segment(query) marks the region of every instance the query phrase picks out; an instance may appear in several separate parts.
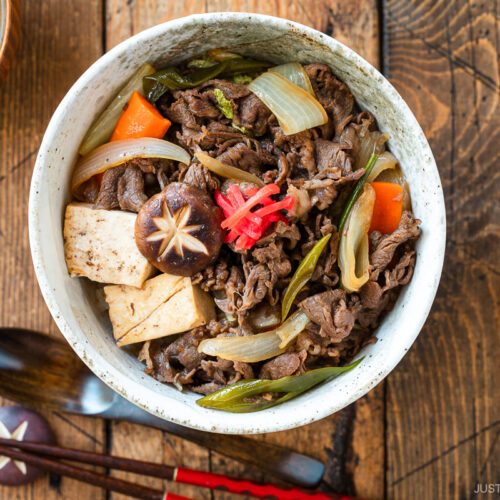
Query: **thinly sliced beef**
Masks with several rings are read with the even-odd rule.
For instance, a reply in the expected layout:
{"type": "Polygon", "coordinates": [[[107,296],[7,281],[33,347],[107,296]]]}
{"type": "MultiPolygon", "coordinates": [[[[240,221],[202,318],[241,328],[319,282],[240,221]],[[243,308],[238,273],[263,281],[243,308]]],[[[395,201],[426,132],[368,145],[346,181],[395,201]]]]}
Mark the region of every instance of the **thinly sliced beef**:
{"type": "Polygon", "coordinates": [[[190,387],[190,388],[193,392],[205,395],[211,394],[225,387],[225,384],[219,384],[215,382],[208,382],[199,385],[195,385],[190,387]]]}
{"type": "Polygon", "coordinates": [[[336,136],[340,136],[354,110],[354,98],[349,88],[342,82],[334,77],[329,67],[323,64],[311,64],[304,67],[310,79],[317,98],[322,105],[332,118],[334,123],[336,136]]]}
{"type": "Polygon", "coordinates": [[[226,385],[234,383],[243,378],[253,378],[253,368],[246,363],[229,361],[218,358],[216,360],[210,359],[204,354],[198,352],[198,345],[203,339],[211,336],[210,327],[201,327],[186,333],[171,343],[168,338],[150,341],[146,341],[137,358],[146,363],[146,372],[161,382],[171,382],[181,389],[183,385],[190,385],[193,390],[205,394],[212,392],[226,385]]]}
{"type": "Polygon", "coordinates": [[[355,318],[351,311],[347,308],[345,292],[339,289],[335,289],[314,295],[300,302],[299,307],[308,317],[312,321],[321,327],[319,335],[323,337],[327,337],[333,342],[339,342],[347,336],[351,332],[355,318]]]}
{"type": "Polygon", "coordinates": [[[257,247],[251,252],[252,256],[256,261],[267,265],[271,272],[272,280],[273,282],[277,278],[282,278],[290,274],[292,269],[290,261],[286,253],[283,248],[283,241],[272,242],[268,245],[263,247],[257,247]]]}
{"type": "Polygon", "coordinates": [[[245,282],[243,278],[243,274],[239,267],[233,265],[230,270],[228,278],[226,280],[224,287],[225,296],[219,298],[215,296],[215,302],[219,308],[225,313],[234,316],[238,315],[242,302],[242,297],[244,292],[245,282]]]}
{"type": "Polygon", "coordinates": [[[239,84],[234,83],[227,80],[217,79],[211,79],[199,86],[201,89],[210,88],[217,88],[221,90],[224,94],[226,98],[234,100],[243,98],[251,94],[251,93],[247,86],[239,84]]]}
{"type": "Polygon", "coordinates": [[[326,177],[337,179],[348,174],[352,171],[352,159],[346,154],[347,144],[336,143],[322,139],[315,139],[315,156],[318,172],[317,176],[326,177]]]}
{"type": "Polygon", "coordinates": [[[191,278],[193,285],[199,284],[206,292],[216,292],[225,289],[229,276],[229,272],[227,266],[227,262],[223,257],[215,264],[209,266],[195,275],[191,278]]]}
{"type": "Polygon", "coordinates": [[[178,99],[178,100],[171,104],[171,106],[166,109],[163,109],[163,113],[174,123],[178,123],[190,129],[195,130],[199,130],[200,126],[197,121],[193,113],[189,109],[186,101],[182,99],[178,99]]]}
{"type": "Polygon", "coordinates": [[[201,130],[196,130],[183,125],[182,131],[177,134],[177,138],[182,145],[190,150],[193,154],[201,149],[204,150],[210,150],[225,143],[226,141],[236,139],[240,142],[244,141],[246,137],[243,133],[222,121],[212,121],[206,126],[202,125],[201,130]]]}
{"type": "Polygon", "coordinates": [[[208,118],[215,119],[221,116],[221,113],[213,103],[215,99],[211,90],[202,93],[196,89],[189,89],[182,92],[182,99],[184,99],[188,106],[190,112],[197,117],[202,118],[208,118]]]}
{"type": "Polygon", "coordinates": [[[151,341],[145,343],[139,355],[139,360],[146,362],[146,372],[161,382],[169,382],[178,385],[182,385],[186,383],[192,383],[192,377],[200,365],[204,355],[198,352],[197,348],[202,339],[207,337],[206,333],[203,329],[199,328],[183,335],[174,341],[170,343],[168,338],[151,341]]]}
{"type": "Polygon", "coordinates": [[[370,279],[376,281],[381,273],[385,270],[392,260],[397,248],[403,243],[414,240],[420,235],[421,231],[419,227],[420,221],[414,217],[410,212],[404,211],[398,228],[394,233],[381,237],[377,245],[370,254],[370,279]]]}
{"type": "Polygon", "coordinates": [[[118,181],[118,190],[117,195],[119,204],[121,209],[134,212],[138,212],[144,203],[148,200],[148,196],[144,193],[144,180],[142,172],[137,166],[129,165],[118,181]]]}
{"type": "Polygon", "coordinates": [[[82,185],[81,192],[81,198],[88,203],[94,204],[97,200],[100,188],[100,187],[95,175],[87,181],[82,185]]]}
{"type": "Polygon", "coordinates": [[[300,189],[308,191],[310,199],[311,205],[316,206],[320,210],[324,210],[328,208],[338,196],[339,188],[346,183],[356,181],[364,175],[364,169],[358,169],[336,179],[330,178],[316,178],[316,176],[311,179],[307,179],[300,178],[296,180],[291,180],[290,184],[300,189]]]}
{"type": "Polygon", "coordinates": [[[192,163],[191,165],[185,173],[181,180],[183,182],[186,184],[192,185],[210,193],[214,191],[219,188],[220,184],[217,178],[210,173],[206,167],[198,163],[192,163]]]}
{"type": "Polygon", "coordinates": [[[269,128],[274,140],[274,148],[286,153],[286,158],[288,163],[293,169],[293,171],[300,170],[306,170],[308,175],[313,175],[317,173],[315,157],[314,141],[317,137],[317,132],[313,129],[308,130],[292,135],[285,135],[281,127],[274,125],[269,128]]]}
{"type": "Polygon", "coordinates": [[[384,291],[380,285],[375,281],[369,281],[359,290],[361,300],[364,307],[369,309],[373,309],[377,307],[382,297],[384,291]]]}
{"type": "Polygon", "coordinates": [[[259,247],[267,245],[271,242],[276,241],[280,239],[284,241],[284,247],[288,250],[293,250],[296,246],[301,237],[300,231],[295,223],[292,223],[288,225],[282,221],[278,221],[274,227],[272,232],[262,237],[256,244],[257,247],[259,247]]]}
{"type": "Polygon", "coordinates": [[[106,170],[102,179],[100,189],[96,200],[94,204],[94,208],[106,209],[109,210],[119,208],[118,193],[118,181],[125,171],[127,167],[123,166],[119,166],[106,170]]]}
{"type": "Polygon", "coordinates": [[[307,356],[307,352],[304,350],[298,353],[294,352],[285,353],[265,363],[262,367],[259,374],[259,378],[264,379],[270,379],[275,380],[283,377],[292,375],[299,371],[307,356]]]}
{"type": "Polygon", "coordinates": [[[235,110],[234,120],[237,125],[250,131],[257,137],[264,135],[267,130],[269,117],[271,116],[271,112],[257,96],[253,94],[250,94],[239,101],[239,102],[235,110]]]}
{"type": "Polygon", "coordinates": [[[217,157],[217,160],[225,164],[237,167],[243,170],[256,174],[260,173],[260,168],[266,158],[261,156],[258,152],[254,151],[249,145],[244,142],[240,142],[235,145],[230,147],[217,157]]]}
{"type": "Polygon", "coordinates": [[[91,185],[92,189],[85,189],[84,194],[84,200],[94,204],[94,208],[108,209],[109,210],[119,208],[137,213],[149,197],[163,189],[167,183],[175,181],[179,175],[187,166],[175,163],[171,160],[155,158],[136,158],[116,167],[109,169],[104,173],[100,187],[94,179],[91,185]]]}
{"type": "Polygon", "coordinates": [[[269,267],[264,264],[255,264],[247,262],[244,266],[245,274],[245,282],[243,294],[243,302],[240,309],[244,311],[253,308],[267,297],[272,305],[276,303],[277,297],[272,295],[274,286],[278,276],[273,277],[269,267]]]}

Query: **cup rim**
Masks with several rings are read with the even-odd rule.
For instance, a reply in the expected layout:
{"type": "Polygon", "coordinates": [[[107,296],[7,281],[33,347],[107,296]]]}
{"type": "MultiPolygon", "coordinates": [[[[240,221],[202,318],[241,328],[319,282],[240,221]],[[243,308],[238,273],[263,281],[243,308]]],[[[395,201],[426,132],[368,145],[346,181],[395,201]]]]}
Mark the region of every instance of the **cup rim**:
{"type": "Polygon", "coordinates": [[[210,432],[241,434],[251,434],[291,429],[323,418],[341,409],[360,398],[386,377],[401,360],[418,335],[426,319],[438,288],[444,257],[446,231],[444,200],[436,164],[424,134],[411,110],[393,86],[367,61],[342,43],[314,29],[298,23],[272,16],[252,13],[220,12],[216,13],[196,14],[162,23],[141,32],[122,42],[102,56],[87,69],[66,94],[55,111],[46,130],[34,168],[29,199],[29,231],[31,251],[36,274],[44,299],[57,325],[66,339],[78,355],[100,379],[126,399],[158,417],[186,426],[210,432]],[[284,30],[291,30],[304,34],[332,51],[340,48],[344,56],[360,71],[373,75],[381,89],[402,109],[417,133],[416,139],[429,157],[430,166],[436,179],[438,203],[441,207],[442,229],[433,243],[434,265],[427,295],[419,301],[420,314],[415,320],[412,334],[405,337],[406,342],[397,349],[389,349],[382,362],[354,384],[356,389],[334,401],[324,401],[307,415],[300,414],[280,415],[280,420],[260,418],[265,412],[255,413],[255,421],[252,426],[239,424],[220,412],[210,410],[195,416],[192,412],[187,420],[175,414],[183,403],[175,404],[167,411],[154,402],[154,394],[144,394],[143,385],[128,378],[126,388],[120,380],[122,376],[88,341],[83,342],[74,334],[58,305],[54,290],[50,286],[44,263],[44,252],[39,235],[41,224],[37,208],[40,203],[41,193],[38,189],[45,166],[44,152],[48,150],[61,122],[64,111],[82,88],[111,61],[127,51],[128,47],[142,43],[168,30],[180,29],[187,24],[231,22],[235,20],[270,24],[284,30]],[[92,362],[90,353],[98,356],[98,362],[92,362]]]}

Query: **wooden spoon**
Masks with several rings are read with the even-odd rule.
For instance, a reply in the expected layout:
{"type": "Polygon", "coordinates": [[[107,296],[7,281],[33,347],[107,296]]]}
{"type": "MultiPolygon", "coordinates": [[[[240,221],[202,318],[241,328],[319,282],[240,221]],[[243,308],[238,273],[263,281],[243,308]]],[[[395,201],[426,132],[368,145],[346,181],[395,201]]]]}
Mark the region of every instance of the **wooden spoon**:
{"type": "Polygon", "coordinates": [[[117,419],[152,426],[211,449],[237,460],[245,462],[262,469],[287,482],[313,489],[322,478],[324,466],[321,462],[306,456],[278,446],[240,436],[207,433],[175,424],[151,415],[123,398],[108,387],[84,365],[67,344],[37,332],[15,328],[0,328],[0,394],[19,403],[30,406],[42,406],[52,410],[110,419],[117,419]]]}

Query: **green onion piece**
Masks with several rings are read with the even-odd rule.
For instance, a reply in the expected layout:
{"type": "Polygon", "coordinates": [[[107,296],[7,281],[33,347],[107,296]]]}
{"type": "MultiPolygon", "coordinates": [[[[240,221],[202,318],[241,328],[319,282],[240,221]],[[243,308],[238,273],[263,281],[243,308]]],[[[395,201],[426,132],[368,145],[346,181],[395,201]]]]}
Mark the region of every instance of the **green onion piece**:
{"type": "Polygon", "coordinates": [[[168,91],[188,89],[196,87],[205,82],[218,76],[223,78],[250,72],[262,71],[271,66],[269,63],[239,57],[225,60],[219,62],[215,61],[215,64],[209,64],[209,60],[205,63],[203,58],[193,60],[187,65],[198,66],[197,70],[182,76],[176,67],[168,67],[144,78],[143,83],[144,92],[150,102],[154,102],[159,99],[162,95],[168,91]]]}
{"type": "MultiPolygon", "coordinates": [[[[227,119],[233,120],[234,114],[231,101],[227,99],[222,90],[215,88],[213,91],[218,103],[218,108],[227,119]]],[[[248,130],[244,127],[239,126],[232,121],[231,125],[235,128],[248,136],[252,137],[253,136],[252,132],[248,130]]]]}
{"type": "Polygon", "coordinates": [[[283,299],[282,308],[282,321],[285,320],[298,293],[312,276],[319,258],[324,248],[328,242],[332,234],[327,234],[317,242],[302,261],[295,272],[287,288],[283,299]]]}
{"type": "Polygon", "coordinates": [[[221,73],[221,77],[233,76],[237,74],[243,74],[263,71],[272,66],[271,64],[266,62],[249,59],[241,58],[226,60],[227,66],[221,73]]]}
{"type": "Polygon", "coordinates": [[[339,234],[342,235],[343,230],[349,214],[353,206],[360,194],[378,158],[377,154],[373,153],[370,157],[365,167],[365,172],[363,176],[359,179],[355,187],[351,193],[342,212],[339,223],[339,234]]]}
{"type": "Polygon", "coordinates": [[[196,58],[191,60],[187,63],[187,67],[191,68],[195,68],[198,69],[212,67],[219,63],[215,60],[207,57],[203,57],[201,58],[196,58]]]}
{"type": "Polygon", "coordinates": [[[301,375],[289,376],[274,380],[244,380],[215,392],[196,401],[198,405],[207,408],[236,413],[254,412],[266,409],[291,399],[301,394],[316,385],[328,379],[349,371],[356,367],[364,359],[362,358],[350,364],[342,367],[328,367],[312,370],[301,375]],[[273,394],[282,396],[269,399],[264,396],[273,394]]]}
{"type": "Polygon", "coordinates": [[[166,92],[169,91],[193,88],[217,76],[228,67],[229,62],[222,62],[209,67],[199,69],[185,75],[181,75],[176,67],[170,67],[143,78],[143,87],[148,99],[154,102],[166,92]]]}
{"type": "Polygon", "coordinates": [[[207,51],[207,56],[217,61],[222,61],[234,59],[241,59],[242,57],[241,55],[234,53],[228,51],[222,48],[215,48],[207,51]]]}
{"type": "Polygon", "coordinates": [[[227,119],[233,120],[234,114],[231,101],[226,98],[222,90],[215,88],[213,91],[218,103],[218,108],[227,119]]]}
{"type": "Polygon", "coordinates": [[[233,79],[234,83],[244,85],[248,84],[255,78],[247,74],[238,74],[233,77],[233,79]]]}

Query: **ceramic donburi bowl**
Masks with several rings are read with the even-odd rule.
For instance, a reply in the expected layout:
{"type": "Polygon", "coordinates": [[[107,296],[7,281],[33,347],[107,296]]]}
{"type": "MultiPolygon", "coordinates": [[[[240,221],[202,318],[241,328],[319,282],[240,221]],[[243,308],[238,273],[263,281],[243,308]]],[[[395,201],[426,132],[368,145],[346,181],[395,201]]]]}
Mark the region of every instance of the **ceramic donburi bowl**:
{"type": "Polygon", "coordinates": [[[47,304],[63,335],[89,368],[108,385],[133,403],[162,418],[187,426],[213,432],[248,434],[285,430],[313,422],[341,409],[359,398],[375,386],[396,366],[415,340],[427,316],[437,289],[442,267],[445,243],[445,213],[441,184],[433,156],[425,137],[412,112],[389,82],[365,60],[343,44],[313,29],[282,19],[254,14],[232,13],[217,13],[190,16],[153,27],[125,41],[104,55],[85,72],[67,93],[54,114],[46,131],[37,159],[32,181],[29,210],[29,224],[32,255],[39,283],[47,304]],[[216,47],[226,47],[244,55],[280,63],[292,61],[325,63],[350,87],[360,107],[374,114],[382,131],[390,135],[389,146],[400,162],[410,185],[414,213],[422,222],[422,235],[416,246],[417,258],[413,279],[402,291],[395,306],[377,331],[378,341],[365,347],[359,355],[366,357],[356,369],[279,406],[260,412],[248,414],[229,414],[201,408],[194,403],[200,395],[179,391],[144,374],[144,366],[125,350],[116,347],[107,315],[96,307],[95,288],[85,279],[70,279],[65,263],[62,230],[64,207],[71,199],[70,180],[79,145],[88,127],[114,95],[143,63],[150,62],[156,67],[172,65],[216,47]]]}

